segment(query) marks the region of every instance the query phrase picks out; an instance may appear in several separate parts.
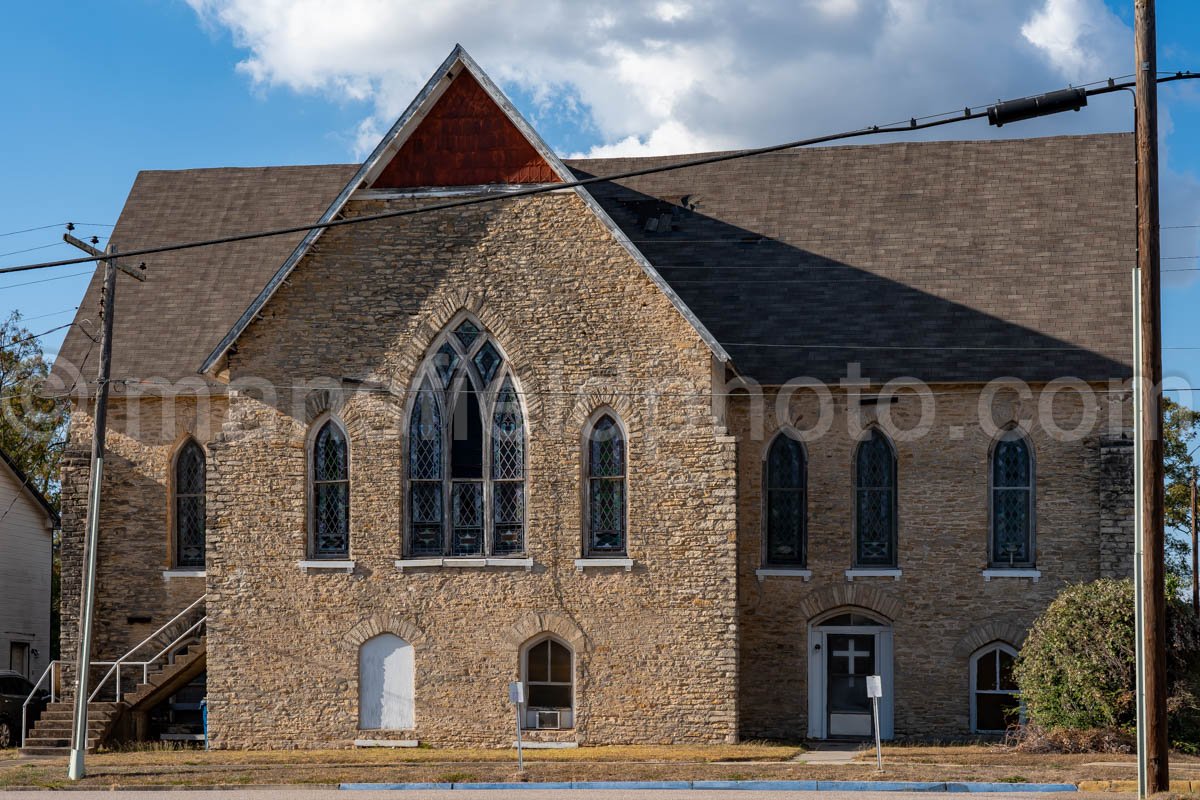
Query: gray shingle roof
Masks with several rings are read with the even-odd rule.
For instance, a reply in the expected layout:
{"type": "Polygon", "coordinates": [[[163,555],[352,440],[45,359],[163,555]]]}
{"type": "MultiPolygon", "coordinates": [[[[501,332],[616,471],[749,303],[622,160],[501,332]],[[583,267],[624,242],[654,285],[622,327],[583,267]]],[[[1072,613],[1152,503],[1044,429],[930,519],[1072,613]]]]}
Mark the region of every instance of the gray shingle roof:
{"type": "MultiPolygon", "coordinates": [[[[980,381],[1007,374],[1038,382],[1067,374],[1096,380],[1129,375],[1129,270],[1134,258],[1132,138],[1126,133],[1007,141],[914,143],[799,150],[593,186],[592,193],[728,351],[740,371],[766,384],[804,376],[835,382],[854,361],[876,382],[909,375],[933,382],[980,381]]],[[[113,377],[190,377],[299,241],[296,235],[154,256],[152,278],[143,284],[121,281],[113,377]]],[[[122,250],[316,220],[353,174],[358,165],[141,172],[112,237],[122,250]]],[[[680,157],[569,161],[579,175],[612,174],[680,157]]],[[[79,364],[92,342],[72,328],[59,358],[79,364]]],[[[92,317],[99,293],[98,274],[87,291],[79,317],[92,317]]],[[[95,369],[94,352],[84,374],[90,380],[95,369]]]]}
{"type": "MultiPolygon", "coordinates": [[[[117,291],[112,370],[113,379],[137,378],[198,379],[197,368],[299,242],[302,233],[219,246],[158,254],[147,260],[149,267],[145,283],[120,278],[117,291]]],[[[357,169],[356,165],[171,170],[139,172],[111,238],[120,251],[291,225],[306,220],[316,220],[357,169]]],[[[100,349],[76,326],[70,330],[53,368],[69,388],[76,373],[65,365],[83,365],[83,378],[94,384],[100,349]]],[[[94,320],[85,324],[89,331],[98,335],[102,270],[96,269],[75,320],[94,320]]]]}
{"type": "MultiPolygon", "coordinates": [[[[959,141],[806,149],[652,175],[589,189],[728,352],[738,370],[772,385],[805,375],[832,382],[845,375],[847,362],[860,362],[863,375],[879,381],[910,375],[929,381],[978,381],[1011,374],[1035,382],[1068,375],[1093,380],[1130,375],[1130,270],[1135,257],[1133,137],[1119,134],[999,141],[959,141]]],[[[568,162],[580,176],[613,174],[669,161],[673,158],[632,158],[568,162]]]]}

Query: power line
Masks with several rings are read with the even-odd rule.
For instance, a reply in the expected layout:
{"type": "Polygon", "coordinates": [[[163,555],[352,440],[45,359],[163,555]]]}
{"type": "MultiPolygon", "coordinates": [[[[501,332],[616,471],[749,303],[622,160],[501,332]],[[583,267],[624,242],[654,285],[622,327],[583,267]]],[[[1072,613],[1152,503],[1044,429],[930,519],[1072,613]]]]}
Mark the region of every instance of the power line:
{"type": "Polygon", "coordinates": [[[61,280],[87,275],[92,275],[94,270],[87,270],[74,273],[20,283],[0,286],[0,289],[8,289],[37,284],[47,282],[61,280]]]}
{"type": "Polygon", "coordinates": [[[67,309],[63,309],[59,311],[43,314],[31,317],[21,317],[21,322],[26,322],[53,316],[60,315],[65,313],[77,311],[79,307],[72,307],[67,309]]]}
{"type": "MultiPolygon", "coordinates": [[[[731,161],[839,140],[891,133],[905,133],[984,117],[988,114],[968,107],[960,115],[923,122],[912,117],[907,124],[892,123],[792,141],[780,144],[683,160],[672,164],[642,168],[604,176],[597,176],[518,190],[504,194],[475,197],[417,207],[261,231],[131,250],[117,255],[126,258],[219,245],[418,215],[497,202],[636,177],[731,161]]],[[[79,258],[0,268],[0,273],[14,272],[101,261],[105,256],[88,256],[79,258]]],[[[1110,93],[1132,87],[1133,83],[1117,83],[1110,79],[1105,86],[1085,91],[1088,96],[1110,93]]],[[[1157,80],[1161,83],[1179,80],[1200,78],[1200,74],[1180,72],[1157,80]]]]}
{"type": "Polygon", "coordinates": [[[71,322],[37,334],[33,334],[20,339],[0,344],[0,349],[10,348],[21,344],[29,342],[64,329],[72,327],[75,323],[71,322]]]}
{"type": "Polygon", "coordinates": [[[66,226],[69,224],[73,224],[77,226],[94,227],[115,227],[115,224],[97,223],[80,223],[61,222],[2,233],[0,233],[0,238],[31,232],[66,226]]]}
{"type": "Polygon", "coordinates": [[[0,233],[0,237],[6,237],[31,232],[64,226],[67,223],[55,223],[53,224],[47,225],[0,233]]]}
{"type": "Polygon", "coordinates": [[[55,242],[53,243],[5,253],[0,253],[0,257],[3,257],[46,249],[63,244],[63,242],[55,242]]]}

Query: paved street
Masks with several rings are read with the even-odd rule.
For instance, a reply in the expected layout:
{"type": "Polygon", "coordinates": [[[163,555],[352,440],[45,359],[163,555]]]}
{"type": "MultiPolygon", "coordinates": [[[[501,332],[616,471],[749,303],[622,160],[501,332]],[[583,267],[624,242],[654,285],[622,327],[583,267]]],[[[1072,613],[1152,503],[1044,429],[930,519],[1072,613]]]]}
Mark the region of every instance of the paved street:
{"type": "MultiPolygon", "coordinates": [[[[586,800],[807,800],[945,800],[952,795],[945,793],[747,791],[698,790],[626,791],[592,790],[557,791],[538,790],[342,791],[331,789],[305,789],[301,787],[282,787],[275,789],[248,789],[203,791],[203,800],[291,800],[298,797],[302,800],[546,800],[568,796],[586,800]]],[[[1127,795],[1112,793],[1014,793],[975,795],[990,800],[1121,800],[1127,795]]],[[[121,791],[119,800],[179,800],[180,791],[121,791]]],[[[60,792],[0,792],[0,796],[17,800],[63,800],[60,792]]],[[[68,800],[113,800],[112,791],[72,791],[68,800]]]]}

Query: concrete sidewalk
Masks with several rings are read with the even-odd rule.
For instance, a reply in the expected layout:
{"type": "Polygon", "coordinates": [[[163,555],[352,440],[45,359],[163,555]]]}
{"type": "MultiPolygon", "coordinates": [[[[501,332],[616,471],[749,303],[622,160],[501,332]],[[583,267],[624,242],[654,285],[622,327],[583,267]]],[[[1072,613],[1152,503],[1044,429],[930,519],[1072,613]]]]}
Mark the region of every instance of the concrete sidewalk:
{"type": "Polygon", "coordinates": [[[823,741],[811,743],[810,749],[801,753],[792,760],[798,763],[827,765],[848,764],[854,763],[856,754],[869,751],[873,755],[873,747],[868,747],[861,742],[849,742],[823,741]]]}

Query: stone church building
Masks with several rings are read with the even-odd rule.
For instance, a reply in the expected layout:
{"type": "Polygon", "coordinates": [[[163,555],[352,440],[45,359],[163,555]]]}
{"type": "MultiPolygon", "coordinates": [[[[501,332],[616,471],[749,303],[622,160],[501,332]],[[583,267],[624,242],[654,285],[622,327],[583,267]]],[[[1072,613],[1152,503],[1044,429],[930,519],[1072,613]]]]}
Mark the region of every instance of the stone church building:
{"type": "MultiPolygon", "coordinates": [[[[566,744],[726,742],[743,738],[864,737],[871,730],[864,676],[881,675],[883,736],[960,736],[1001,731],[1018,717],[1010,666],[1031,623],[1065,584],[1131,572],[1130,273],[1134,255],[1133,142],[1127,134],[994,141],[922,142],[796,150],[578,186],[571,182],[672,164],[685,157],[560,160],[461,47],[455,49],[363,164],[149,171],[138,174],[111,240],[121,250],[320,222],[356,223],[146,257],[146,283],[119,280],[93,655],[92,685],[132,717],[137,735],[164,736],[204,697],[213,748],[333,747],[362,743],[510,746],[514,734],[508,682],[526,682],[525,724],[535,739],[566,744]]],[[[97,273],[55,367],[54,380],[74,397],[63,482],[63,654],[75,653],[96,361],[92,338],[101,285],[97,273]]]]}

